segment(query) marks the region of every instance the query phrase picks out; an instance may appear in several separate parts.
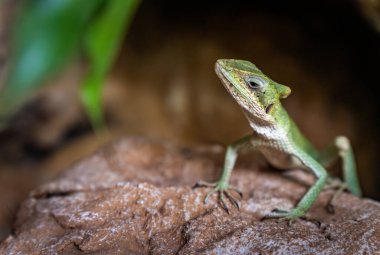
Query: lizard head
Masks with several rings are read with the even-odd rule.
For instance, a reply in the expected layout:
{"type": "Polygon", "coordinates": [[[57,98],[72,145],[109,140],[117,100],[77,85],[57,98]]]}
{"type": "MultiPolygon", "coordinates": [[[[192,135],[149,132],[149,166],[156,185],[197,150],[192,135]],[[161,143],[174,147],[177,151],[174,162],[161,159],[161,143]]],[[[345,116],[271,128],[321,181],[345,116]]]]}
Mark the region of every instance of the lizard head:
{"type": "Polygon", "coordinates": [[[263,120],[272,121],[275,114],[281,107],[280,99],[286,98],[291,92],[290,88],[275,82],[260,71],[255,65],[248,61],[243,60],[225,59],[220,59],[216,61],[215,69],[217,74],[228,91],[245,111],[249,115],[251,114],[263,120]]]}

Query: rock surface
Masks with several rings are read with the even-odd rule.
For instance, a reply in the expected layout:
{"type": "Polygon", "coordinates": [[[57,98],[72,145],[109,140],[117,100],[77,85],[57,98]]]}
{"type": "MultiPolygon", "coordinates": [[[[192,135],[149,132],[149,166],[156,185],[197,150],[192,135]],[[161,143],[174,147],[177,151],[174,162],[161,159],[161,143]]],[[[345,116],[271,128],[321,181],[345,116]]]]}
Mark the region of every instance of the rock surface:
{"type": "Polygon", "coordinates": [[[93,155],[77,163],[53,181],[33,191],[18,211],[13,233],[0,244],[0,254],[222,254],[380,254],[380,204],[367,199],[360,199],[345,193],[334,202],[335,214],[328,213],[324,207],[334,191],[325,190],[307,215],[312,220],[297,220],[291,225],[271,219],[260,221],[262,217],[276,207],[291,208],[302,195],[311,179],[309,175],[298,170],[283,172],[266,167],[254,165],[253,155],[242,155],[232,176],[232,184],[242,190],[244,194],[240,211],[232,208],[229,215],[217,205],[215,195],[207,205],[202,202],[208,188],[191,189],[192,184],[201,179],[211,181],[217,178],[223,157],[223,149],[218,146],[202,147],[190,149],[141,138],[126,138],[110,144],[93,155]]]}

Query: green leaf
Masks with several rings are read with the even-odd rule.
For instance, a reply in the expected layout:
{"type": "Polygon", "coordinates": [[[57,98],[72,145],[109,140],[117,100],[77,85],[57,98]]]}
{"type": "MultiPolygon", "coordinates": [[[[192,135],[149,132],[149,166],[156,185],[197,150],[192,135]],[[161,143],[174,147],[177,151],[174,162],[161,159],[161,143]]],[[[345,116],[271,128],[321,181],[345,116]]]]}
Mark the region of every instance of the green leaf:
{"type": "Polygon", "coordinates": [[[4,88],[0,95],[0,121],[14,112],[23,103],[26,98],[40,86],[41,86],[46,79],[54,74],[67,64],[69,59],[78,51],[83,34],[91,18],[103,2],[103,0],[92,0],[88,1],[76,0],[27,0],[24,5],[18,16],[17,20],[13,29],[13,39],[11,43],[11,54],[10,67],[4,88]]]}
{"type": "Polygon", "coordinates": [[[98,130],[104,126],[102,107],[102,90],[104,83],[105,77],[115,59],[115,57],[126,32],[133,18],[135,12],[141,0],[108,0],[106,5],[98,17],[92,24],[85,38],[85,50],[89,59],[90,67],[81,87],[81,97],[93,126],[98,130]]]}

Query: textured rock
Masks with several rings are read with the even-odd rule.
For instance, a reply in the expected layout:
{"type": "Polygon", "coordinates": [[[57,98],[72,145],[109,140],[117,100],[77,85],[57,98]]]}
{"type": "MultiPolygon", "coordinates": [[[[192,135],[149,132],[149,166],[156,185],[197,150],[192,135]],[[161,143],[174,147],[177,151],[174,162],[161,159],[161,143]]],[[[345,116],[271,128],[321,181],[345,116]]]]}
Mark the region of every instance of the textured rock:
{"type": "Polygon", "coordinates": [[[216,180],[224,153],[221,147],[203,147],[188,149],[139,138],[128,138],[112,143],[65,171],[59,178],[33,191],[20,208],[14,226],[13,234],[0,244],[0,254],[204,254],[263,254],[267,253],[288,254],[380,254],[380,204],[367,199],[360,199],[345,193],[334,204],[335,214],[329,214],[324,208],[333,191],[323,191],[318,200],[307,215],[309,219],[315,219],[321,223],[311,220],[297,220],[290,226],[286,223],[271,219],[260,221],[262,217],[276,207],[291,208],[306,190],[306,184],[312,179],[309,175],[297,170],[286,172],[277,171],[268,167],[253,165],[253,156],[243,154],[232,176],[232,183],[244,192],[240,211],[232,208],[229,215],[219,207],[214,199],[206,205],[202,201],[208,189],[202,188],[193,190],[191,186],[199,179],[216,180]]]}

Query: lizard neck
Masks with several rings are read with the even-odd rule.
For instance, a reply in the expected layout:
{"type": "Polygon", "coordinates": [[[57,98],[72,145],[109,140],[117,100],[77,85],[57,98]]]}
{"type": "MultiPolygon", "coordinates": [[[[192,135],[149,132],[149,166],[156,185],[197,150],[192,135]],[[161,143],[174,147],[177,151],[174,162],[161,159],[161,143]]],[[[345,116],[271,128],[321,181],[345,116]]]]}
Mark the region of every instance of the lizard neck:
{"type": "Polygon", "coordinates": [[[274,109],[271,120],[264,119],[249,112],[245,111],[246,118],[247,118],[250,125],[254,133],[258,136],[266,140],[270,140],[287,139],[290,128],[290,120],[286,111],[280,104],[274,109]]]}

